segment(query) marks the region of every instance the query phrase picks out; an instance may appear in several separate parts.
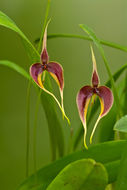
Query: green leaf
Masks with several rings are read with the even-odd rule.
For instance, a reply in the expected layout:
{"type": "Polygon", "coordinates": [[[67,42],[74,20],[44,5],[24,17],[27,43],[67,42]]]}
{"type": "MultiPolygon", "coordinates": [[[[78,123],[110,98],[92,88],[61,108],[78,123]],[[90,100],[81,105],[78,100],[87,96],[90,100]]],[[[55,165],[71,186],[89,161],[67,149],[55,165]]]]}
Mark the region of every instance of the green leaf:
{"type": "Polygon", "coordinates": [[[59,189],[66,190],[78,190],[76,189],[85,190],[94,190],[92,189],[100,190],[104,190],[107,184],[108,180],[107,172],[103,165],[99,163],[96,163],[94,160],[90,159],[84,159],[80,160],[73,162],[65,167],[56,177],[52,182],[47,189],[48,190],[61,190],[59,189]]]}
{"type": "MultiPolygon", "coordinates": [[[[107,170],[110,174],[109,178],[109,182],[112,182],[112,180],[115,180],[112,175],[118,171],[118,161],[116,164],[116,161],[120,160],[122,151],[126,141],[122,140],[124,141],[116,141],[108,142],[92,146],[88,150],[84,149],[81,151],[73,153],[72,154],[62,158],[62,159],[56,161],[47,166],[46,166],[38,171],[36,177],[37,175],[37,187],[42,187],[39,189],[44,190],[46,190],[46,188],[51,182],[65,166],[69,164],[74,161],[86,158],[91,158],[95,160],[96,162],[100,162],[104,164],[107,170]],[[111,164],[108,163],[113,162],[115,161],[115,163],[111,164]],[[112,172],[113,170],[113,174],[112,172]]],[[[18,189],[19,190],[26,190],[30,189],[35,186],[35,182],[34,180],[35,176],[33,175],[27,179],[18,189]]]]}
{"type": "Polygon", "coordinates": [[[2,65],[10,68],[14,70],[23,76],[27,79],[30,80],[30,76],[29,75],[23,68],[16,64],[10,61],[4,60],[0,60],[0,65],[2,65]]]}
{"type": "Polygon", "coordinates": [[[83,24],[79,26],[88,34],[95,44],[100,52],[101,55],[103,60],[108,74],[111,81],[112,86],[114,95],[115,102],[117,107],[117,111],[120,117],[122,114],[122,109],[120,103],[119,97],[116,89],[114,80],[111,72],[110,69],[108,62],[105,56],[104,51],[101,45],[100,41],[96,36],[94,32],[86,25],[83,24]]]}
{"type": "Polygon", "coordinates": [[[122,156],[121,162],[120,163],[120,167],[118,175],[118,178],[116,183],[115,190],[127,190],[127,141],[126,144],[124,146],[124,150],[122,156]]]}
{"type": "MultiPolygon", "coordinates": [[[[52,150],[52,159],[55,159],[56,150],[58,147],[59,155],[62,156],[64,152],[64,140],[62,131],[62,127],[57,116],[56,109],[53,98],[43,92],[41,96],[42,104],[43,105],[46,116],[48,123],[48,125],[49,131],[52,150]]],[[[20,36],[27,53],[32,63],[39,61],[40,61],[40,56],[39,54],[32,44],[28,39],[12,20],[6,15],[2,12],[0,10],[0,25],[10,29],[14,31],[20,36]]],[[[49,79],[47,75],[46,77],[48,78],[47,81],[47,88],[52,92],[51,84],[49,79]]]]}
{"type": "Polygon", "coordinates": [[[123,116],[120,120],[117,121],[114,127],[114,130],[121,132],[123,132],[127,133],[127,115],[123,116]]]}
{"type": "Polygon", "coordinates": [[[118,174],[120,166],[120,160],[118,160],[104,164],[105,167],[107,171],[108,175],[108,183],[110,184],[116,181],[118,174]]]}

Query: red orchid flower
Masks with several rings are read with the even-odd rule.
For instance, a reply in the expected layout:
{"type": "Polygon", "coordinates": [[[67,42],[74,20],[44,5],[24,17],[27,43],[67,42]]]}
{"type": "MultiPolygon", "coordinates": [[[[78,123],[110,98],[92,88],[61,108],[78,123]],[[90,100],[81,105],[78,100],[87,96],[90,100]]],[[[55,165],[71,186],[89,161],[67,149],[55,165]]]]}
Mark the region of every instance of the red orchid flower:
{"type": "Polygon", "coordinates": [[[81,121],[82,121],[84,128],[84,145],[87,149],[88,148],[86,144],[86,135],[87,133],[86,118],[88,106],[92,98],[92,97],[97,95],[99,98],[101,106],[101,112],[93,128],[93,130],[90,137],[90,144],[92,143],[92,139],[96,128],[99,121],[99,120],[107,114],[111,108],[113,103],[113,96],[112,92],[108,87],[104,86],[99,86],[99,78],[97,70],[95,57],[94,54],[92,47],[91,48],[92,56],[93,66],[92,81],[92,85],[82,87],[78,93],[77,95],[77,99],[76,100],[79,113],[81,121]]]}
{"type": "Polygon", "coordinates": [[[47,42],[47,31],[48,23],[47,25],[44,33],[43,42],[42,51],[40,57],[40,63],[34,63],[30,68],[30,74],[35,83],[43,90],[54,98],[61,110],[63,114],[63,115],[67,120],[69,123],[69,120],[65,114],[64,110],[63,101],[63,95],[64,81],[63,70],[62,66],[58,63],[53,61],[49,61],[49,58],[46,46],[47,42]],[[45,76],[45,71],[47,71],[55,80],[58,85],[60,90],[61,100],[61,105],[59,102],[53,93],[52,93],[45,88],[43,84],[45,76]],[[43,81],[42,78],[42,74],[43,76],[43,81]]]}

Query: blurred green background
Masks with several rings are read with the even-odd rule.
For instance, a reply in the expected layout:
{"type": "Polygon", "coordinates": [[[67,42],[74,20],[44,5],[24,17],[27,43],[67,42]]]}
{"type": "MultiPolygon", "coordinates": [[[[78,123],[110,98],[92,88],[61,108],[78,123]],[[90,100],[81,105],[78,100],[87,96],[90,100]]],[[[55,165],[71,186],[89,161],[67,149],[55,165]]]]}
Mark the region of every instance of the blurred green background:
{"type": "MultiPolygon", "coordinates": [[[[25,178],[25,161],[26,139],[26,101],[27,81],[21,76],[15,72],[2,66],[0,68],[0,190],[14,190],[25,178]]],[[[84,32],[80,29],[78,25],[83,23],[94,29],[98,37],[102,39],[118,43],[123,45],[127,45],[127,0],[51,0],[51,7],[49,17],[52,19],[48,29],[48,33],[68,33],[84,35],[84,32]]],[[[75,132],[79,128],[80,122],[75,101],[76,95],[79,89],[84,85],[90,83],[91,74],[92,68],[91,55],[89,46],[89,42],[83,40],[73,39],[52,39],[48,41],[48,51],[50,56],[50,60],[55,60],[62,64],[64,68],[65,81],[64,98],[65,108],[75,132]]],[[[47,1],[45,0],[0,0],[0,10],[2,11],[12,18],[20,28],[32,42],[39,37],[44,19],[45,10],[47,1]]],[[[19,37],[13,32],[0,26],[0,60],[10,60],[25,68],[28,72],[30,64],[19,37]]],[[[38,159],[38,168],[39,168],[50,162],[50,156],[51,156],[47,124],[43,109],[40,105],[40,108],[38,118],[38,137],[37,141],[38,159]]],[[[126,64],[127,57],[126,53],[108,47],[104,47],[106,56],[109,61],[112,72],[116,71],[120,65],[126,64]]],[[[31,89],[31,141],[30,164],[30,174],[33,170],[32,138],[32,134],[34,117],[34,110],[37,97],[34,88],[31,89]]],[[[108,78],[102,59],[100,57],[99,53],[95,48],[98,70],[102,85],[108,78]]],[[[66,137],[66,144],[68,143],[69,129],[65,121],[63,124],[64,134],[66,137]]],[[[61,120],[62,122],[60,110],[58,111],[61,120]]]]}

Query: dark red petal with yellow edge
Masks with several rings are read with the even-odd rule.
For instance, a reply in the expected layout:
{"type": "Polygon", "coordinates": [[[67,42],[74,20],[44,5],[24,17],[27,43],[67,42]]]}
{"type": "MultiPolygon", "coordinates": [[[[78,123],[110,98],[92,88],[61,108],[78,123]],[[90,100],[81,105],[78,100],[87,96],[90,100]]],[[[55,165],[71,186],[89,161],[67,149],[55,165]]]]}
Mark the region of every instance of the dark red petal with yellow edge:
{"type": "Polygon", "coordinates": [[[34,63],[36,64],[31,65],[30,70],[30,74],[34,81],[40,86],[38,79],[38,78],[42,73],[43,71],[42,64],[38,63],[34,63]]]}
{"type": "Polygon", "coordinates": [[[112,92],[108,87],[104,86],[99,86],[101,87],[97,88],[97,95],[99,96],[101,104],[101,110],[100,117],[102,117],[106,115],[109,111],[111,109],[113,102],[113,98],[114,100],[112,92]]]}
{"type": "Polygon", "coordinates": [[[63,69],[61,65],[55,62],[49,62],[47,65],[47,69],[46,69],[56,81],[59,86],[61,91],[63,91],[64,85],[64,84],[63,69]]]}
{"type": "Polygon", "coordinates": [[[78,92],[76,100],[77,104],[79,113],[81,119],[84,124],[85,120],[85,116],[87,111],[88,103],[93,94],[93,88],[90,86],[84,86],[84,87],[80,89],[79,94],[78,92]]]}

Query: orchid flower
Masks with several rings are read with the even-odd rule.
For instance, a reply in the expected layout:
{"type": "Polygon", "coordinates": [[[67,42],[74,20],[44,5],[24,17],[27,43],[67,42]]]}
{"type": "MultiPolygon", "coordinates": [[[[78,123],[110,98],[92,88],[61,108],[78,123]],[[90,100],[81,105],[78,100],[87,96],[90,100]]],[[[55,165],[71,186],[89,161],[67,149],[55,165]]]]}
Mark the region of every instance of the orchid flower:
{"type": "Polygon", "coordinates": [[[113,103],[113,96],[112,92],[108,87],[104,86],[99,86],[99,78],[97,70],[95,57],[94,54],[92,47],[91,48],[92,56],[93,68],[92,79],[92,83],[91,87],[90,85],[82,87],[78,93],[77,96],[76,100],[79,113],[81,121],[82,121],[84,129],[84,145],[87,149],[88,148],[86,144],[86,137],[87,131],[86,118],[88,107],[89,104],[92,98],[93,97],[98,96],[100,101],[101,107],[101,111],[99,116],[93,128],[90,138],[90,145],[92,142],[92,140],[95,130],[100,119],[106,115],[108,115],[107,114],[111,108],[113,103]]]}
{"type": "Polygon", "coordinates": [[[47,25],[44,32],[43,40],[42,51],[40,57],[40,63],[35,63],[31,65],[30,70],[30,74],[35,83],[43,90],[54,98],[61,110],[63,115],[67,120],[69,123],[69,120],[65,114],[64,110],[63,101],[63,95],[64,81],[63,70],[62,66],[58,63],[53,61],[49,61],[49,58],[46,46],[47,42],[47,31],[48,23],[47,25]],[[61,105],[59,102],[53,93],[52,93],[45,88],[44,85],[45,71],[47,71],[55,80],[59,87],[61,98],[61,105]],[[42,73],[43,75],[43,81],[42,78],[42,73]]]}

